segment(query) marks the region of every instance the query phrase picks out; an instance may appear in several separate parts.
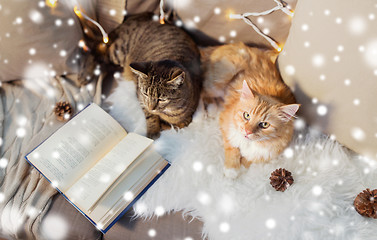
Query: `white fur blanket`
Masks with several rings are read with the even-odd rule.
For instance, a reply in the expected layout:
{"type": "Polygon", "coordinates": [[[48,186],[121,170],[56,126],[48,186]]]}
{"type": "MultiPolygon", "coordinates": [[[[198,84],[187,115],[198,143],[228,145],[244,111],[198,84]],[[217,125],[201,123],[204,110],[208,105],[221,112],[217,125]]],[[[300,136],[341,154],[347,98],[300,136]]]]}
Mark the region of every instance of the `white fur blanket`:
{"type": "MultiPolygon", "coordinates": [[[[323,135],[306,128],[301,120],[297,122],[296,134],[291,145],[278,159],[266,164],[255,164],[245,173],[235,180],[225,178],[222,171],[224,155],[218,121],[218,109],[212,108],[207,114],[200,106],[191,124],[187,127],[178,131],[172,129],[162,132],[161,136],[155,143],[157,150],[167,159],[172,162],[172,166],[135,205],[136,216],[146,217],[159,216],[168,212],[182,210],[187,214],[200,219],[204,222],[203,235],[215,240],[242,239],[319,240],[332,239],[353,240],[357,239],[368,240],[376,239],[377,220],[360,216],[353,208],[353,202],[358,193],[367,188],[373,189],[377,188],[377,162],[353,154],[336,142],[323,135]],[[284,168],[292,172],[295,183],[284,192],[277,192],[269,183],[270,173],[278,168],[284,168]]],[[[120,82],[118,87],[106,101],[113,103],[110,112],[129,131],[145,134],[145,120],[136,98],[134,84],[130,82],[120,82]]]]}

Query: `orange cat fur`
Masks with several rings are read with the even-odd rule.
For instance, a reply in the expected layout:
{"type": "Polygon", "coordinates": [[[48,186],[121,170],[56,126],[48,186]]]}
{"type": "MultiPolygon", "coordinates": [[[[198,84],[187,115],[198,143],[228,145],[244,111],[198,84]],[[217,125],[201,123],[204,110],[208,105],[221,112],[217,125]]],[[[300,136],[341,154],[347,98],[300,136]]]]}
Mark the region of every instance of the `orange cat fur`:
{"type": "Polygon", "coordinates": [[[224,107],[220,115],[220,125],[223,137],[225,154],[224,172],[227,177],[236,178],[242,165],[247,168],[253,163],[266,162],[278,156],[290,142],[293,134],[293,118],[299,107],[291,91],[282,80],[274,62],[276,58],[276,53],[256,48],[248,47],[242,43],[223,45],[204,54],[205,77],[204,90],[206,97],[224,97],[224,107]]]}

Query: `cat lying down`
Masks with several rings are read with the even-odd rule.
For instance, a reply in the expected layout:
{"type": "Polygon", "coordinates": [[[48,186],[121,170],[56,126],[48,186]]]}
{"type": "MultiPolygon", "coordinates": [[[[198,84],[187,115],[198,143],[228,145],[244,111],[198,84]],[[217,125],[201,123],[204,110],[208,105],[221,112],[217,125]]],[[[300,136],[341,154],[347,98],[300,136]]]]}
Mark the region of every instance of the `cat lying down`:
{"type": "Polygon", "coordinates": [[[253,163],[266,162],[278,156],[291,141],[294,129],[293,124],[294,116],[300,105],[295,103],[295,99],[291,91],[283,81],[275,65],[276,56],[275,52],[249,47],[242,43],[236,43],[222,46],[202,51],[203,63],[205,71],[204,96],[208,98],[223,98],[223,109],[220,115],[220,125],[223,138],[225,154],[224,173],[228,178],[236,178],[239,174],[242,166],[247,168],[253,163]]]}

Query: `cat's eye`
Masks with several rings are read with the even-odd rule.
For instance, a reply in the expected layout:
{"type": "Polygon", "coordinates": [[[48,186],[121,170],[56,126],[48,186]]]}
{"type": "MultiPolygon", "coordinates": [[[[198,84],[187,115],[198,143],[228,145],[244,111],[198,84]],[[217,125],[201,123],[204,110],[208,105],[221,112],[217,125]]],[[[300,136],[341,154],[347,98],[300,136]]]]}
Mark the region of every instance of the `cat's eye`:
{"type": "Polygon", "coordinates": [[[248,121],[249,119],[250,121],[250,114],[246,112],[243,113],[243,118],[248,121]]]}
{"type": "Polygon", "coordinates": [[[260,127],[264,129],[268,128],[270,125],[270,123],[266,122],[261,122],[259,123],[259,127],[260,127]]]}

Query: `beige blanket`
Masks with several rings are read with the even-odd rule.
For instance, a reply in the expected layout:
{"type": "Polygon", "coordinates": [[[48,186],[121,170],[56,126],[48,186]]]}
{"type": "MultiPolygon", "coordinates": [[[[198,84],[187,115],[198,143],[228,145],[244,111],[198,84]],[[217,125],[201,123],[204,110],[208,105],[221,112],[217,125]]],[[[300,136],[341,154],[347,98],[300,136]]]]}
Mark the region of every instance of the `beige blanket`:
{"type": "Polygon", "coordinates": [[[1,133],[0,146],[1,157],[0,164],[0,235],[6,235],[12,238],[31,239],[38,238],[38,226],[47,210],[52,197],[56,192],[40,174],[28,164],[24,157],[29,152],[64,123],[57,121],[53,111],[55,104],[60,101],[69,101],[76,111],[93,101],[100,105],[101,97],[101,80],[79,88],[74,85],[75,76],[65,77],[59,77],[40,80],[28,80],[6,83],[2,83],[0,95],[0,129],[1,133]]]}

